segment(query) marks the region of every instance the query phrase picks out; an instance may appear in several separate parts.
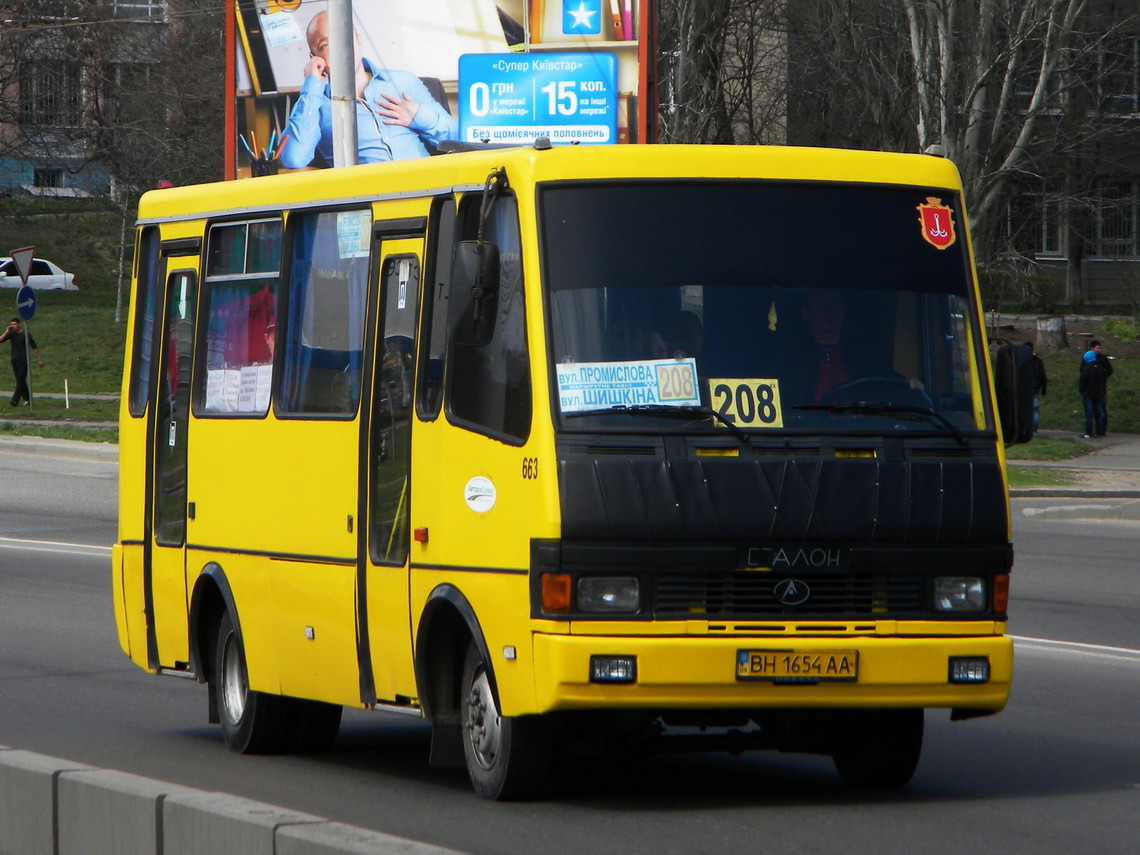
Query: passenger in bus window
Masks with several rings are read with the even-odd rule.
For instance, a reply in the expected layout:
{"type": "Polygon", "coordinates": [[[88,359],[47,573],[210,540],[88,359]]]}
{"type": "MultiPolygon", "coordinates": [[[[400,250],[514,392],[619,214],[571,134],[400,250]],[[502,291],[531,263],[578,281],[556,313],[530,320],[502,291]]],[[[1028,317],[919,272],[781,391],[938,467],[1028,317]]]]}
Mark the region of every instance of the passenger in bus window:
{"type": "Polygon", "coordinates": [[[276,323],[271,323],[265,328],[264,337],[269,354],[269,360],[271,362],[275,353],[276,337],[276,323]]]}
{"type": "Polygon", "coordinates": [[[678,310],[670,315],[663,325],[664,336],[668,355],[677,359],[700,356],[703,345],[703,327],[701,321],[694,312],[686,310],[678,310]]]}
{"type": "Polygon", "coordinates": [[[668,346],[663,335],[641,318],[628,318],[615,323],[610,338],[610,359],[617,361],[628,361],[669,358],[668,346]]]}
{"type": "MultiPolygon", "coordinates": [[[[425,157],[439,142],[457,137],[457,121],[431,95],[421,80],[410,72],[385,68],[361,55],[359,36],[354,28],[358,162],[366,163],[425,157]]],[[[304,69],[305,80],[289,118],[286,129],[287,140],[281,151],[281,166],[293,169],[307,167],[318,152],[329,166],[333,163],[331,104],[328,78],[329,58],[328,15],[322,10],[311,19],[306,32],[311,57],[304,69]]]]}

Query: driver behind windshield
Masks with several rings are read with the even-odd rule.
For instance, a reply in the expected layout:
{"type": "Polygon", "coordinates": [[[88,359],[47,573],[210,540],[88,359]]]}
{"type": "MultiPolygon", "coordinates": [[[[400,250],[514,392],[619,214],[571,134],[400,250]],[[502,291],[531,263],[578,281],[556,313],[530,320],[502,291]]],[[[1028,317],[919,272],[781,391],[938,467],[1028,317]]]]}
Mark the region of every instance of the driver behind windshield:
{"type": "Polygon", "coordinates": [[[880,378],[897,381],[914,389],[923,389],[923,383],[916,378],[904,378],[889,364],[876,357],[875,348],[866,345],[877,344],[872,338],[877,334],[870,330],[856,331],[848,330],[845,338],[845,323],[847,312],[843,292],[829,288],[808,289],[800,311],[809,341],[803,353],[794,361],[788,378],[791,396],[799,402],[834,403],[836,394],[846,385],[850,389],[859,379],[880,378]],[[862,347],[852,336],[860,334],[871,337],[862,347]]]}

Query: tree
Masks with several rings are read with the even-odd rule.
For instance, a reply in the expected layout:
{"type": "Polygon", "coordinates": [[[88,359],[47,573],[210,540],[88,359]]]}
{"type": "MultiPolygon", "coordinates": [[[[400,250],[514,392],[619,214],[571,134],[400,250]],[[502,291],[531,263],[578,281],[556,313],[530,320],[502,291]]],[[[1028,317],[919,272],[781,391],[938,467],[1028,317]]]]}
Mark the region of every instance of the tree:
{"type": "Polygon", "coordinates": [[[741,144],[783,142],[785,137],[787,74],[786,0],[660,0],[656,7],[662,102],[659,113],[659,135],[661,142],[741,144]]]}
{"type": "Polygon", "coordinates": [[[177,185],[222,179],[224,112],[224,5],[213,0],[168,0],[164,3],[122,3],[109,0],[20,0],[3,6],[4,27],[0,36],[0,156],[93,176],[90,185],[108,185],[123,222],[116,320],[121,316],[124,260],[130,249],[129,230],[139,195],[164,180],[177,185]]]}
{"type": "Polygon", "coordinates": [[[959,165],[970,206],[972,235],[979,261],[1034,251],[1043,216],[1063,214],[1075,244],[1090,238],[1090,210],[1102,203],[1098,180],[1122,166],[1112,160],[1130,150],[1119,143],[1140,125],[1124,119],[1140,109],[1113,101],[1113,79],[1136,92],[1135,34],[1140,30],[1140,6],[1123,0],[798,0],[793,4],[770,0],[661,0],[657,17],[662,59],[662,140],[696,142],[754,142],[777,136],[774,129],[786,127],[788,143],[904,151],[940,151],[959,165]],[[762,86],[771,86],[765,102],[787,110],[749,110],[762,86]],[[744,33],[738,44],[770,46],[758,51],[734,48],[733,33],[744,33]],[[1028,196],[1039,209],[1010,216],[1028,196]]]}

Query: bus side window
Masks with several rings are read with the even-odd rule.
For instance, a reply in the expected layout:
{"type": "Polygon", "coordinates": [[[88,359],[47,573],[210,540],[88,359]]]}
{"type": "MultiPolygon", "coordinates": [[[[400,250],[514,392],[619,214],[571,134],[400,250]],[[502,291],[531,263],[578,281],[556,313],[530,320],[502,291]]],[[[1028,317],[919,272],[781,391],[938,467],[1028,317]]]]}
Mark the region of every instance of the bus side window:
{"type": "Polygon", "coordinates": [[[456,214],[454,198],[446,197],[434,202],[428,241],[426,273],[424,279],[427,291],[424,297],[419,362],[419,392],[417,400],[417,412],[421,420],[432,421],[439,415],[443,394],[444,361],[446,346],[448,293],[451,257],[455,240],[456,214]]]}
{"type": "Polygon", "coordinates": [[[158,227],[143,228],[139,239],[136,308],[129,395],[129,410],[132,416],[138,417],[144,414],[149,396],[154,350],[155,322],[161,284],[159,277],[159,252],[160,244],[158,227]]]}
{"type": "Polygon", "coordinates": [[[364,330],[367,307],[371,213],[368,209],[294,214],[288,230],[288,285],[286,303],[278,316],[277,337],[283,350],[276,411],[279,415],[354,415],[359,401],[364,330]]]}
{"type": "MultiPolygon", "coordinates": [[[[486,345],[465,344],[453,339],[450,344],[446,376],[448,417],[453,423],[515,443],[524,443],[530,432],[532,409],[529,355],[527,346],[521,258],[521,249],[516,200],[508,195],[496,200],[486,224],[485,239],[499,247],[499,273],[497,311],[492,337],[486,345]]],[[[476,239],[481,194],[471,194],[463,200],[461,209],[462,229],[461,241],[476,239]]]]}
{"type": "Polygon", "coordinates": [[[267,412],[275,344],[282,230],[280,218],[233,223],[214,224],[208,232],[203,308],[206,344],[203,350],[204,370],[199,370],[197,380],[200,386],[195,401],[195,414],[230,414],[263,415],[267,412]]]}

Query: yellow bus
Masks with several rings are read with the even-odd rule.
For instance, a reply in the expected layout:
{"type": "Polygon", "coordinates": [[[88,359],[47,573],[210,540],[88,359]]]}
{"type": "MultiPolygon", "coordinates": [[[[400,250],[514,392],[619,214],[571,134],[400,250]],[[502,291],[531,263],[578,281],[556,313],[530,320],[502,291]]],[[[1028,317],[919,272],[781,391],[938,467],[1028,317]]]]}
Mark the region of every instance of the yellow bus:
{"type": "Polygon", "coordinates": [[[120,423],[121,514],[112,567],[118,638],[129,659],[150,672],[194,677],[207,685],[209,716],[236,752],[323,750],[334,741],[344,706],[404,712],[430,721],[432,765],[465,767],[480,795],[508,800],[538,793],[568,751],[775,749],[828,754],[852,785],[903,786],[918,764],[926,708],[963,720],[1003,709],[1011,686],[1012,642],[1004,635],[1012,554],[1004,455],[959,177],[952,163],[930,156],[780,147],[532,147],[453,152],[418,160],[152,191],[141,199],[120,423]]]}

